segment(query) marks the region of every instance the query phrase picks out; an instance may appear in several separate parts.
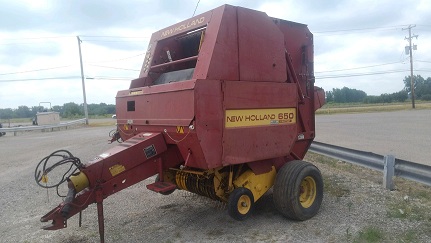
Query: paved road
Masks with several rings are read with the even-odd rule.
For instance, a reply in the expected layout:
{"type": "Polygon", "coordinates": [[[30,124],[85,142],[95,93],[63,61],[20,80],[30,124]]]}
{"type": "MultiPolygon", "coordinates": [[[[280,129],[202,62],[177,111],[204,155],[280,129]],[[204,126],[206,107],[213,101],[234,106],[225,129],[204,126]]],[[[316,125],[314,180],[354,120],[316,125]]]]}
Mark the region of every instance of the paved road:
{"type": "Polygon", "coordinates": [[[424,164],[431,165],[430,153],[431,147],[431,110],[408,110],[403,111],[376,113],[343,114],[329,115],[318,115],[316,118],[316,141],[359,150],[372,152],[383,155],[392,154],[398,158],[424,164]]]}

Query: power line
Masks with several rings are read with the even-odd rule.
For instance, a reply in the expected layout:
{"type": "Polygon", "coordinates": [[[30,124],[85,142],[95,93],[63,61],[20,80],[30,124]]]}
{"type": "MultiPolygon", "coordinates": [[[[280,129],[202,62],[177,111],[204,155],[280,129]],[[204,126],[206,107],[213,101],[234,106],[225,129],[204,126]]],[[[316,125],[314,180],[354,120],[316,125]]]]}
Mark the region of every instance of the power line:
{"type": "Polygon", "coordinates": [[[59,42],[51,41],[48,42],[44,41],[43,42],[41,41],[37,42],[23,42],[17,43],[19,42],[9,43],[0,43],[0,45],[29,45],[44,44],[46,45],[48,43],[57,43],[59,42]]]}
{"type": "Polygon", "coordinates": [[[46,68],[31,70],[21,71],[17,72],[5,73],[0,73],[0,75],[8,75],[17,74],[33,72],[43,71],[57,69],[69,67],[74,65],[68,65],[66,66],[62,66],[56,67],[46,68]]]}
{"type": "Polygon", "coordinates": [[[97,61],[85,62],[88,63],[100,63],[113,62],[120,61],[133,58],[144,55],[145,53],[146,55],[145,51],[144,53],[142,53],[132,56],[122,58],[118,59],[109,60],[105,61],[97,61]]]}
{"type": "Polygon", "coordinates": [[[327,33],[345,32],[353,32],[357,31],[372,30],[372,31],[384,29],[391,30],[395,30],[403,27],[407,25],[399,25],[401,26],[396,26],[380,27],[362,28],[347,29],[337,30],[318,31],[313,31],[314,34],[327,33]]]}
{"type": "MultiPolygon", "coordinates": [[[[71,79],[78,79],[82,77],[78,76],[66,76],[64,77],[52,77],[36,78],[18,79],[14,79],[0,80],[0,84],[2,82],[18,82],[35,81],[52,80],[71,79]]],[[[135,77],[118,77],[100,76],[96,76],[91,78],[87,78],[85,79],[94,80],[100,79],[111,80],[132,80],[137,78],[135,77]]]]}
{"type": "Polygon", "coordinates": [[[200,2],[200,0],[198,0],[198,1],[194,10],[192,17],[194,17],[195,14],[197,9],[200,2]]]}
{"type": "Polygon", "coordinates": [[[431,25],[427,25],[417,24],[417,26],[424,27],[431,28],[431,25]]]}
{"type": "Polygon", "coordinates": [[[120,70],[135,71],[139,71],[141,70],[133,69],[122,68],[116,67],[104,66],[100,65],[88,64],[90,66],[100,67],[103,68],[116,69],[120,70]]]}
{"type": "Polygon", "coordinates": [[[100,36],[84,35],[80,35],[80,37],[91,38],[123,38],[127,39],[127,38],[144,39],[148,39],[151,37],[139,37],[123,36],[100,36]]]}
{"type": "Polygon", "coordinates": [[[96,76],[93,78],[87,78],[89,79],[93,79],[98,80],[96,79],[112,80],[126,80],[130,81],[131,80],[136,79],[136,77],[114,77],[100,76],[96,76]]]}
{"type": "MultiPolygon", "coordinates": [[[[30,37],[10,38],[5,38],[1,40],[5,41],[4,40],[8,41],[21,40],[38,40],[51,39],[70,38],[74,38],[77,36],[49,36],[45,37],[30,37]]],[[[151,37],[145,36],[122,36],[108,35],[104,36],[98,35],[80,35],[80,37],[100,38],[135,38],[144,39],[148,39],[151,37]]]]}
{"type": "Polygon", "coordinates": [[[398,62],[394,62],[390,63],[380,64],[368,66],[357,67],[353,68],[343,69],[334,70],[326,71],[314,72],[317,73],[321,73],[334,72],[345,71],[359,69],[374,67],[387,65],[398,64],[402,64],[399,61],[398,62]]]}
{"type": "Polygon", "coordinates": [[[12,41],[15,40],[31,40],[48,39],[53,39],[66,38],[70,38],[75,36],[52,36],[50,37],[27,37],[15,38],[11,38],[1,39],[4,40],[12,41]]]}
{"type": "Polygon", "coordinates": [[[67,76],[65,77],[53,77],[37,78],[19,79],[12,79],[4,80],[0,80],[0,82],[14,82],[31,81],[49,80],[64,79],[71,79],[80,78],[80,76],[67,76]]]}
{"type": "Polygon", "coordinates": [[[83,39],[83,41],[88,42],[134,42],[145,43],[141,40],[139,41],[137,40],[97,40],[87,39],[83,39]]]}
{"type": "Polygon", "coordinates": [[[362,73],[346,74],[323,76],[318,77],[320,76],[315,77],[315,79],[322,79],[337,78],[354,77],[362,76],[377,75],[394,73],[405,72],[409,70],[393,70],[392,71],[370,72],[372,73],[362,73]]]}
{"type": "Polygon", "coordinates": [[[431,72],[431,70],[421,69],[414,69],[414,71],[425,72],[431,72]]]}
{"type": "MultiPolygon", "coordinates": [[[[2,39],[2,41],[6,41],[8,43],[0,43],[0,45],[20,45],[33,44],[37,44],[41,43],[46,44],[46,42],[42,40],[56,39],[67,38],[76,37],[74,36],[55,36],[51,37],[34,37],[16,38],[2,39]],[[22,41],[25,40],[29,41],[33,40],[35,41],[29,42],[9,42],[12,41],[22,41]]],[[[142,37],[122,36],[83,36],[81,37],[90,38],[109,38],[126,39],[148,39],[151,37],[142,37]]],[[[85,39],[85,41],[94,42],[142,42],[142,40],[141,41],[135,40],[99,40],[85,39]]]]}

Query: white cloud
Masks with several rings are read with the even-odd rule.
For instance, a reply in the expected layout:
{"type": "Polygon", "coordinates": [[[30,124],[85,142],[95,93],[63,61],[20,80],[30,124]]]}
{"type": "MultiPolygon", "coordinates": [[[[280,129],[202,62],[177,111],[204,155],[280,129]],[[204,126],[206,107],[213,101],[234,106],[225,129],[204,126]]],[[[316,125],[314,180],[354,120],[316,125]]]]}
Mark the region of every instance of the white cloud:
{"type": "MultiPolygon", "coordinates": [[[[129,88],[130,80],[113,80],[100,78],[109,77],[136,78],[140,72],[120,69],[140,69],[151,33],[192,16],[197,1],[166,2],[162,1],[119,1],[109,0],[101,2],[84,0],[68,1],[39,0],[35,1],[0,1],[2,7],[0,11],[0,108],[15,108],[20,105],[34,106],[43,101],[49,101],[58,105],[69,102],[83,103],[76,35],[82,36],[82,47],[85,76],[95,78],[86,80],[87,96],[88,103],[114,103],[116,91],[129,88]],[[3,81],[33,78],[58,77],[76,77],[71,79],[10,82],[3,81]],[[2,74],[54,67],[67,67],[37,72],[29,72],[6,75],[2,74]],[[103,38],[94,36],[141,37],[139,38],[103,38]]],[[[431,51],[431,27],[430,2],[426,0],[405,2],[399,1],[296,1],[290,0],[262,1],[230,0],[228,4],[251,8],[266,12],[271,16],[307,24],[315,37],[315,66],[316,76],[367,73],[409,69],[409,62],[402,62],[407,56],[403,53],[404,47],[408,42],[403,39],[409,33],[400,29],[410,24],[418,24],[412,31],[420,37],[413,42],[419,47],[414,53],[416,72],[424,77],[431,77],[431,60],[428,55],[431,51]],[[370,68],[348,70],[341,72],[318,73],[318,72],[369,66],[375,66],[370,68]],[[337,32],[321,32],[332,30],[349,30],[337,32]],[[379,65],[399,61],[390,65],[379,65]],[[381,29],[374,29],[377,27],[388,27],[381,29]],[[355,31],[351,29],[364,29],[355,31]]],[[[328,89],[345,87],[360,89],[372,95],[399,91],[403,86],[402,80],[410,72],[400,72],[375,75],[317,79],[316,84],[328,89]]],[[[219,1],[200,1],[196,15],[219,6],[219,1]]]]}

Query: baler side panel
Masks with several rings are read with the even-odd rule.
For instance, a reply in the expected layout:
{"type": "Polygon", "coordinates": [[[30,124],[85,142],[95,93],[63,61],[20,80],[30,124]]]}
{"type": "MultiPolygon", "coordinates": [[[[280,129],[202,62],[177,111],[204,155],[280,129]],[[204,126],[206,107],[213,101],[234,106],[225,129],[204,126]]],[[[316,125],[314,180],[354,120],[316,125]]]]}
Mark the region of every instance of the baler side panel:
{"type": "Polygon", "coordinates": [[[236,7],[225,5],[212,11],[214,12],[210,22],[207,27],[195,70],[193,78],[198,79],[223,80],[239,80],[238,62],[238,42],[236,41],[238,37],[236,7]]]}
{"type": "MultiPolygon", "coordinates": [[[[222,166],[221,160],[222,154],[223,117],[224,115],[222,107],[223,102],[222,83],[218,80],[197,80],[196,84],[195,93],[196,121],[196,131],[198,136],[198,140],[201,146],[205,159],[198,162],[203,163],[206,161],[206,163],[209,168],[216,168],[222,166]]],[[[189,166],[201,168],[203,165],[194,164],[190,163],[189,166]]]]}
{"type": "Polygon", "coordinates": [[[189,126],[194,118],[195,113],[194,108],[194,90],[195,80],[160,85],[152,87],[152,86],[145,87],[132,91],[128,90],[118,92],[116,100],[117,115],[118,119],[117,121],[123,140],[127,140],[128,138],[141,132],[150,131],[146,129],[150,126],[163,126],[158,128],[158,131],[163,131],[164,128],[175,126],[189,126]],[[128,109],[128,102],[134,102],[134,110],[128,109]],[[129,94],[134,92],[138,95],[129,94]]]}
{"type": "Polygon", "coordinates": [[[252,108],[275,107],[273,108],[282,107],[297,107],[298,98],[295,92],[297,92],[296,85],[287,83],[252,82],[234,81],[224,81],[224,89],[223,87],[224,99],[223,104],[225,109],[248,109],[252,108]]]}
{"type": "MultiPolygon", "coordinates": [[[[223,165],[237,164],[280,157],[288,155],[296,139],[297,133],[297,127],[296,123],[269,125],[268,119],[268,125],[243,127],[224,128],[223,135],[223,165]]],[[[271,82],[253,82],[231,81],[224,81],[224,110],[247,109],[251,109],[292,108],[296,111],[297,103],[297,90],[295,84],[271,82]]]]}
{"type": "Polygon", "coordinates": [[[239,61],[240,76],[239,80],[244,81],[258,81],[281,82],[285,82],[287,78],[286,69],[286,63],[284,51],[284,36],[270,18],[265,13],[257,11],[250,11],[247,9],[241,8],[237,8],[238,20],[238,35],[239,61]]]}
{"type": "Polygon", "coordinates": [[[199,138],[197,133],[193,131],[189,132],[188,129],[184,134],[180,134],[173,132],[170,133],[169,137],[165,136],[166,142],[172,144],[176,144],[184,161],[186,166],[202,169],[209,169],[209,166],[206,161],[202,146],[200,146],[199,142],[199,138]],[[173,138],[177,141],[174,141],[170,138],[173,138]]]}

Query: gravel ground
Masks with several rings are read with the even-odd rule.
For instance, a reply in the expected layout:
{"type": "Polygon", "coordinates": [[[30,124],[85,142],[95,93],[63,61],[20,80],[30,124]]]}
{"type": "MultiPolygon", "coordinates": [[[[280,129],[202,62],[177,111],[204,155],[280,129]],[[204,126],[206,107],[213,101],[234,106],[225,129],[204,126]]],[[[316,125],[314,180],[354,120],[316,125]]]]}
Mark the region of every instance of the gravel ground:
{"type": "MultiPolygon", "coordinates": [[[[381,187],[381,174],[344,163],[323,158],[310,153],[306,159],[315,163],[321,169],[324,179],[325,189],[324,198],[320,212],[312,219],[302,222],[292,221],[284,218],[274,209],[271,190],[257,202],[255,211],[250,219],[242,222],[235,221],[228,216],[224,205],[183,191],[177,191],[170,195],[164,196],[147,190],[145,185],[153,182],[154,178],[150,178],[104,200],[106,242],[374,242],[411,242],[431,242],[431,188],[400,180],[396,181],[397,191],[387,191],[381,187]]],[[[55,190],[50,190],[48,203],[47,191],[37,186],[33,180],[34,169],[39,160],[57,149],[67,149],[85,162],[112,146],[107,143],[108,133],[113,127],[83,127],[73,129],[51,132],[34,132],[0,138],[0,163],[2,167],[0,174],[0,226],[1,242],[99,242],[96,208],[93,204],[83,211],[83,226],[79,229],[77,216],[69,219],[67,228],[55,231],[44,231],[39,228],[44,224],[39,221],[40,217],[57,205],[62,200],[56,196],[55,190]]]]}

